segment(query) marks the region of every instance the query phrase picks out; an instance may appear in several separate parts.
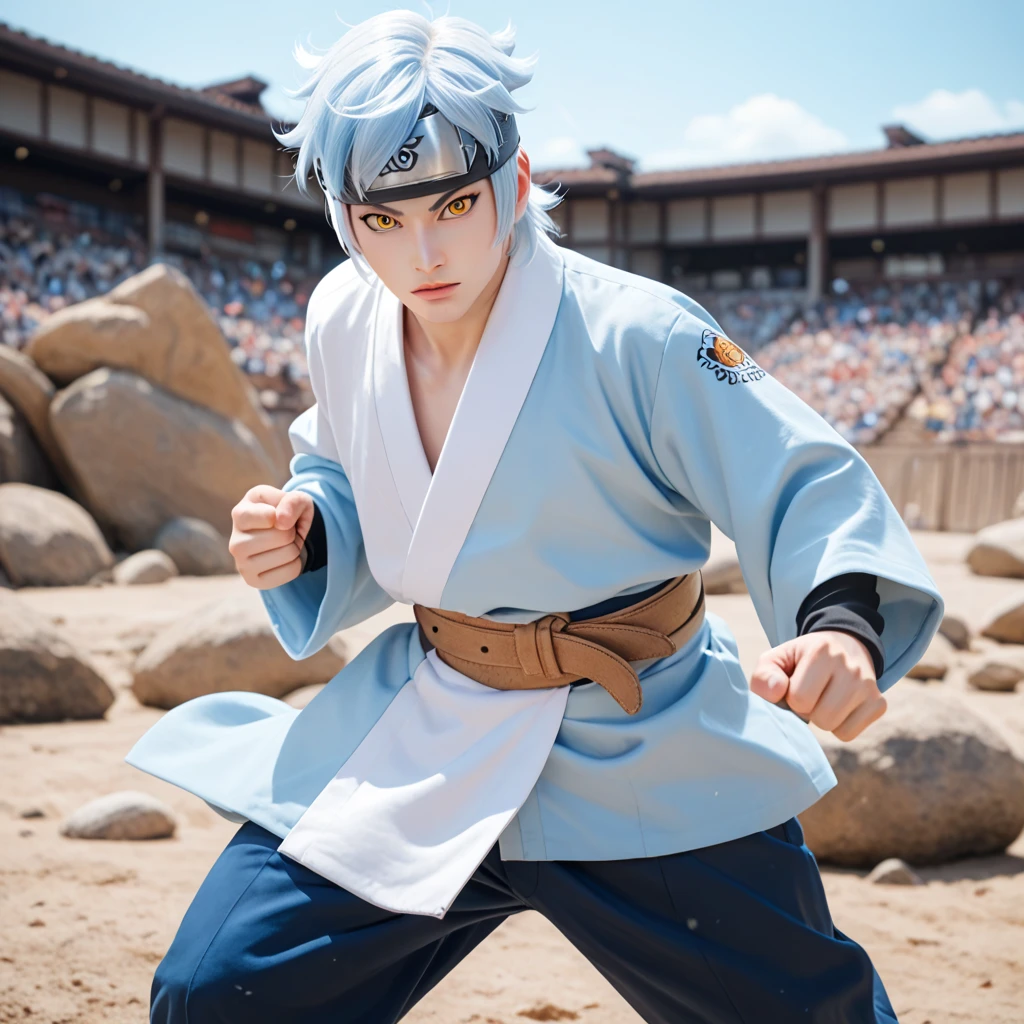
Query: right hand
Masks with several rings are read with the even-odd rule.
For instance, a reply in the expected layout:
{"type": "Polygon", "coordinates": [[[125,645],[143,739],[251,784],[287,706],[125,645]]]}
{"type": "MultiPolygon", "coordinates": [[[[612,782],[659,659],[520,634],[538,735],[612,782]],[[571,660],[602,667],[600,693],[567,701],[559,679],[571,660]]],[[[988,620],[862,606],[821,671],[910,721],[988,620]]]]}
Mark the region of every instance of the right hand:
{"type": "Polygon", "coordinates": [[[291,581],[300,574],[303,563],[303,545],[313,520],[314,504],[311,495],[300,491],[285,492],[269,485],[257,485],[249,490],[232,511],[233,528],[228,547],[239,573],[250,586],[259,589],[271,589],[291,581]]]}

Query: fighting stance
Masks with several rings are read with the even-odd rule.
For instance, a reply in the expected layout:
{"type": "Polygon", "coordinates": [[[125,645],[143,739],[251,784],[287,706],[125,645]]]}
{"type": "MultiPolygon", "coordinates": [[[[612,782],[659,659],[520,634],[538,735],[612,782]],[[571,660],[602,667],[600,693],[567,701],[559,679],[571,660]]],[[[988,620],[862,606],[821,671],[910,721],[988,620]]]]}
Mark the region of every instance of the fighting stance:
{"type": "Polygon", "coordinates": [[[171,710],[130,752],[131,764],[193,792],[242,825],[201,886],[153,982],[153,1022],[393,1023],[509,915],[531,907],[550,918],[647,1021],[663,1024],[896,1021],[866,951],[833,926],[816,864],[795,817],[837,783],[807,721],[849,741],[885,711],[883,692],[920,658],[941,619],[942,601],[902,522],[863,459],[814,412],[755,365],[698,303],[673,289],[557,247],[548,210],[559,200],[532,184],[511,93],[530,79],[532,62],[514,58],[512,30],[491,34],[462,19],[392,11],[355,26],[321,58],[299,55],[311,70],[302,120],[280,140],[297,151],[297,183],[316,171],[347,261],[321,280],[309,302],[305,337],[315,404],[292,424],[292,475],[284,487],[256,486],[235,507],[231,548],[243,578],[261,591],[279,641],[296,660],[315,654],[333,634],[397,602],[413,605],[416,621],[387,628],[302,710],[256,693],[212,693],[171,710]],[[705,611],[700,569],[709,555],[710,521],[734,539],[749,593],[772,645],[748,684],[726,623],[705,611]]]}

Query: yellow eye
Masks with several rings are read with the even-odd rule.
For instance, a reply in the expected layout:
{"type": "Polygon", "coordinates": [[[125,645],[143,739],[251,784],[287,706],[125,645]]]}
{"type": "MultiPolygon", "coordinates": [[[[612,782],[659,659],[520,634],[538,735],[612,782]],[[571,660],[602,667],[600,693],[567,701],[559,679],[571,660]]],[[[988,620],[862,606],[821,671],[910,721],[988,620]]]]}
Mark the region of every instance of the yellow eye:
{"type": "Polygon", "coordinates": [[[397,222],[391,216],[384,214],[370,214],[371,226],[380,231],[385,231],[389,230],[395,226],[397,222]]]}
{"type": "Polygon", "coordinates": [[[460,216],[468,212],[472,206],[469,197],[460,197],[451,201],[446,207],[446,211],[455,216],[460,216]]]}

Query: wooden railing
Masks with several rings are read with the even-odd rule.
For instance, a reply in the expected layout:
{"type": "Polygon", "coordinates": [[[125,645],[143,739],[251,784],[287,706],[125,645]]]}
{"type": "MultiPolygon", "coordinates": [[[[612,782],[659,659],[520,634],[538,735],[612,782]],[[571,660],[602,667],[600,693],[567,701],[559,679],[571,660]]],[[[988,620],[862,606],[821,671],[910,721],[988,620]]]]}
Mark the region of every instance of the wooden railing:
{"type": "Polygon", "coordinates": [[[1010,518],[1017,498],[1024,490],[1024,445],[982,444],[958,445],[922,444],[913,446],[879,445],[859,448],[908,525],[925,529],[972,532],[992,523],[1010,518]]]}

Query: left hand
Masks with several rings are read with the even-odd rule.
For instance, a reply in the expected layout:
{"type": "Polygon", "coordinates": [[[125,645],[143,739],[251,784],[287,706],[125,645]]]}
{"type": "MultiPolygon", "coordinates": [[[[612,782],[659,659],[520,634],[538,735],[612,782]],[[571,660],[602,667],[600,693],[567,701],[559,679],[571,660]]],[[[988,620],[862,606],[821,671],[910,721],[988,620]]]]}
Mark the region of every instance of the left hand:
{"type": "Polygon", "coordinates": [[[878,688],[872,659],[865,645],[852,635],[837,631],[824,630],[797,637],[762,654],[750,679],[751,691],[773,703],[786,699],[788,706],[802,718],[846,741],[851,740],[884,714],[888,704],[878,688]]]}

